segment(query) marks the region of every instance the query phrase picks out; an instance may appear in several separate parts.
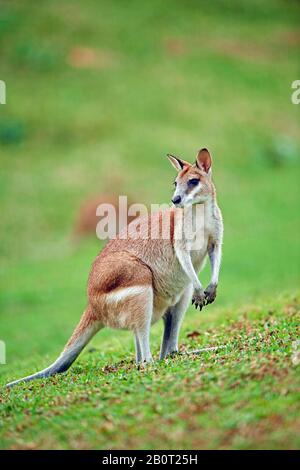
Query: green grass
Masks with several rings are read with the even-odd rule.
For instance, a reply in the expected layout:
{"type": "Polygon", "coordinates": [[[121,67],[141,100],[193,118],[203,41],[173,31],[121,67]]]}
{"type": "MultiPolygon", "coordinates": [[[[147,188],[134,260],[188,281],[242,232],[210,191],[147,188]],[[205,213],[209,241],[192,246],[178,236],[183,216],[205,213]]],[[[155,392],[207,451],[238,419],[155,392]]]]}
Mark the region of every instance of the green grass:
{"type": "MultiPolygon", "coordinates": [[[[1,440],[4,447],[16,449],[55,448],[98,448],[185,449],[189,448],[284,449],[299,447],[299,375],[294,358],[300,316],[299,303],[288,295],[283,295],[280,299],[267,301],[259,306],[247,306],[234,312],[224,309],[213,312],[191,315],[184,325],[182,336],[181,355],[157,362],[139,371],[134,363],[133,349],[127,335],[118,338],[104,337],[97,347],[86,353],[67,374],[19,386],[1,394],[1,440]],[[208,351],[198,355],[187,355],[186,352],[195,350],[200,346],[222,346],[215,351],[208,351]]],[[[16,373],[22,373],[31,371],[36,365],[36,359],[30,358],[21,366],[15,367],[16,373]]],[[[159,338],[157,328],[152,338],[156,357],[159,338]]],[[[39,366],[47,360],[39,358],[39,366]]]]}
{"type": "MultiPolygon", "coordinates": [[[[92,342],[97,351],[84,354],[67,375],[5,391],[0,398],[0,447],[5,448],[191,448],[299,448],[296,429],[299,412],[296,390],[299,372],[291,361],[293,341],[297,339],[297,298],[299,282],[299,106],[291,104],[291,83],[299,77],[299,3],[292,1],[179,2],[174,0],[142,2],[79,0],[71,2],[44,0],[37,10],[35,1],[2,1],[0,15],[0,79],[7,83],[7,105],[0,105],[0,199],[1,219],[0,242],[0,337],[7,345],[7,365],[0,365],[0,384],[46,366],[62,349],[86,304],[86,282],[90,265],[101,246],[94,236],[74,246],[70,239],[80,202],[111,187],[115,193],[129,193],[135,201],[149,203],[170,202],[174,172],[164,157],[169,151],[191,161],[199,147],[209,147],[214,157],[214,175],[225,226],[223,266],[217,302],[199,314],[189,308],[180,341],[189,349],[225,343],[226,348],[195,357],[181,356],[138,372],[133,364],[133,346],[130,334],[102,331],[92,342]],[[88,68],[71,65],[75,47],[93,48],[96,58],[88,68]],[[196,329],[201,334],[192,340],[186,335],[196,329]]],[[[156,325],[153,334],[153,353],[157,354],[162,325],[156,325]]],[[[206,267],[201,279],[208,281],[209,271],[206,267]]]]}

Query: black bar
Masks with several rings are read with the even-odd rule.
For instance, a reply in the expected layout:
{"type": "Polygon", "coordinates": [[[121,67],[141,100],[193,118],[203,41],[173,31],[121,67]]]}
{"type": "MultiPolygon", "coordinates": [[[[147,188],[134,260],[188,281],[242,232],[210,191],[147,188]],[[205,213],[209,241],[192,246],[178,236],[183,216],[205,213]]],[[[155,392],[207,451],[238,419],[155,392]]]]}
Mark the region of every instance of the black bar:
{"type": "Polygon", "coordinates": [[[263,465],[269,466],[273,458],[276,458],[276,463],[286,466],[290,464],[295,465],[298,459],[295,451],[228,451],[166,450],[121,450],[65,451],[21,451],[17,451],[0,451],[0,460],[3,469],[3,464],[13,464],[37,466],[44,464],[89,465],[105,468],[111,465],[120,466],[126,468],[137,468],[147,465],[151,466],[153,465],[200,466],[210,466],[216,464],[223,466],[227,464],[237,463],[241,465],[256,463],[263,465]]]}

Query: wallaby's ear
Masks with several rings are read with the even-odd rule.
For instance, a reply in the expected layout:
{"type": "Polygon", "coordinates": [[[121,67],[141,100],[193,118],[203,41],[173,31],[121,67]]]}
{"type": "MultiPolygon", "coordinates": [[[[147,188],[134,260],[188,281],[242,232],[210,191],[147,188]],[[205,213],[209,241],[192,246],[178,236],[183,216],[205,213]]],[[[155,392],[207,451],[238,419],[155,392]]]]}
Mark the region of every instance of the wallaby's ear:
{"type": "Polygon", "coordinates": [[[196,157],[196,164],[198,168],[208,173],[210,169],[212,164],[212,160],[211,156],[209,152],[206,148],[202,148],[204,149],[199,150],[196,157]]]}
{"type": "Polygon", "coordinates": [[[171,163],[177,171],[181,171],[185,166],[189,166],[191,165],[187,162],[181,159],[170,154],[167,154],[167,157],[171,163]]]}

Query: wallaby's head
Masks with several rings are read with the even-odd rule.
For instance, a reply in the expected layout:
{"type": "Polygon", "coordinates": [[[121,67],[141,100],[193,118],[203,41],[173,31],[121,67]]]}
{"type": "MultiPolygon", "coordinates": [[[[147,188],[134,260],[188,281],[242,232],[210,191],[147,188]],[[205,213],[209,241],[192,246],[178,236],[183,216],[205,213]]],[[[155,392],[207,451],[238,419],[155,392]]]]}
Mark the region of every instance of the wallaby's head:
{"type": "Polygon", "coordinates": [[[167,155],[172,164],[178,172],[178,174],[174,182],[175,190],[172,199],[173,204],[178,207],[184,207],[199,203],[204,203],[213,194],[214,190],[211,177],[211,169],[212,161],[210,153],[207,149],[200,149],[197,154],[195,163],[191,164],[179,158],[172,155],[167,155]]]}

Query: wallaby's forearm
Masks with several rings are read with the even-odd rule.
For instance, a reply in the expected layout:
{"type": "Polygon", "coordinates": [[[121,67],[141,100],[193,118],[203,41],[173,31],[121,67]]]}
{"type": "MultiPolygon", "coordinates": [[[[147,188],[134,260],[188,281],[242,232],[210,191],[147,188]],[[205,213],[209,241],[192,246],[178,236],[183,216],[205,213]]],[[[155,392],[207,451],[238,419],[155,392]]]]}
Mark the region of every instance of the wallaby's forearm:
{"type": "Polygon", "coordinates": [[[194,290],[198,291],[202,291],[203,287],[195,271],[191,258],[190,252],[182,248],[177,247],[176,249],[175,247],[176,254],[180,264],[183,270],[190,280],[194,288],[194,290]]]}
{"type": "Polygon", "coordinates": [[[213,242],[209,247],[208,251],[211,267],[211,276],[210,285],[216,286],[218,285],[220,268],[221,266],[222,248],[220,242],[213,242]]]}

